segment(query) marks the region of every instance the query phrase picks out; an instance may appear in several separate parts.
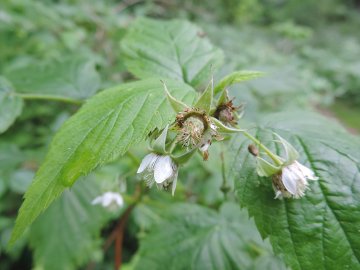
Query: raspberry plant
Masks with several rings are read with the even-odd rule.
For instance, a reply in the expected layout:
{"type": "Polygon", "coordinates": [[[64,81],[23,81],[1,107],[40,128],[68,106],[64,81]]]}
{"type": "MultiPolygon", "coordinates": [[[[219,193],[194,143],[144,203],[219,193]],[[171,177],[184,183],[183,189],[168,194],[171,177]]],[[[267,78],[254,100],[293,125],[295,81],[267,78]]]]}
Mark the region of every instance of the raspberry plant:
{"type": "MultiPolygon", "coordinates": [[[[130,81],[97,92],[100,80],[93,62],[82,58],[6,72],[0,82],[0,132],[5,132],[22,112],[24,101],[36,99],[66,102],[80,106],[55,134],[48,148],[47,154],[25,194],[11,237],[9,246],[16,245],[24,234],[29,237],[30,244],[35,250],[35,264],[46,269],[74,269],[89,261],[94,250],[99,250],[99,235],[102,228],[113,220],[120,219],[103,250],[104,254],[113,241],[121,246],[127,219],[138,229],[139,248],[132,260],[133,269],[263,269],[267,264],[276,269],[359,269],[360,248],[360,207],[359,140],[346,132],[338,125],[314,113],[296,109],[289,112],[268,114],[254,124],[246,118],[246,109],[233,97],[234,85],[263,76],[271,76],[257,71],[233,70],[225,76],[221,76],[221,66],[224,61],[224,52],[212,44],[199,27],[184,20],[161,21],[142,18],[134,21],[121,43],[121,56],[128,72],[134,76],[130,81]],[[109,182],[112,190],[117,190],[119,181],[130,186],[121,191],[122,196],[112,195],[120,208],[114,212],[108,212],[99,206],[92,206],[91,202],[109,182]],[[106,181],[106,170],[115,171],[115,181],[106,181]],[[56,253],[61,259],[55,263],[49,258],[56,253]],[[47,239],[57,239],[56,251],[47,239]],[[166,189],[171,189],[173,197],[167,193],[166,189]],[[241,207],[245,208],[253,222],[241,207]]],[[[94,201],[105,206],[110,205],[112,198],[103,196],[94,201]]],[[[120,266],[121,258],[116,257],[115,264],[120,266]]],[[[102,253],[93,260],[101,261],[102,253]]]]}

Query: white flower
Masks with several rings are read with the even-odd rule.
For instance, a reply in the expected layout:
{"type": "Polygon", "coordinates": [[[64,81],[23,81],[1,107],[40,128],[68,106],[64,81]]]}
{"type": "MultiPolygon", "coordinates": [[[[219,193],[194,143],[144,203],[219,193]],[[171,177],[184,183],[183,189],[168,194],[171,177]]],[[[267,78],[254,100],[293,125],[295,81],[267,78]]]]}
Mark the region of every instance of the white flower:
{"type": "Polygon", "coordinates": [[[287,198],[293,197],[294,198],[299,198],[305,195],[305,190],[308,189],[308,180],[318,180],[313,171],[301,164],[295,160],[293,163],[284,167],[281,172],[273,176],[273,187],[276,194],[275,199],[284,197],[287,198]]]}
{"type": "Polygon", "coordinates": [[[151,153],[145,156],[140,165],[137,172],[138,174],[142,174],[149,187],[156,183],[157,187],[161,189],[167,189],[171,184],[172,191],[172,195],[174,195],[177,180],[178,172],[178,167],[171,157],[167,155],[160,155],[153,153],[151,153]]]}
{"type": "Polygon", "coordinates": [[[122,196],[121,195],[121,194],[114,192],[106,192],[100,196],[96,197],[92,202],[93,205],[100,204],[104,207],[107,208],[113,205],[120,207],[121,207],[124,205],[124,201],[122,196]]]}

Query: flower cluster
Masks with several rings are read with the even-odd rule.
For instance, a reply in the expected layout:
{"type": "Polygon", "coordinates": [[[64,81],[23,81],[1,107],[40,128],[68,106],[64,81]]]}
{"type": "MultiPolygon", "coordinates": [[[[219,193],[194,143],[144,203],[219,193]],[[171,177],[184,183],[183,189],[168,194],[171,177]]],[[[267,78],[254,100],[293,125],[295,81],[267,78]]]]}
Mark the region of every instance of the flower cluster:
{"type": "Polygon", "coordinates": [[[229,99],[226,88],[220,91],[217,102],[213,102],[214,96],[213,79],[210,84],[194,103],[190,107],[172,96],[164,83],[164,88],[170,105],[177,114],[174,122],[159,132],[153,132],[150,138],[150,145],[151,153],[144,157],[137,172],[146,182],[149,187],[155,185],[160,189],[171,189],[173,196],[176,188],[179,167],[189,159],[194,153],[199,152],[206,161],[209,156],[209,148],[214,140],[222,140],[224,135],[240,132],[255,143],[250,145],[248,149],[251,154],[256,157],[257,165],[256,169],[259,176],[271,177],[276,198],[299,198],[303,196],[309,185],[308,180],[318,180],[313,171],[297,161],[298,153],[288,142],[276,134],[279,140],[275,141],[282,144],[286,153],[286,157],[282,158],[273,153],[259,141],[246,131],[237,128],[237,121],[242,115],[242,106],[234,106],[233,100],[229,99]],[[263,158],[264,153],[267,158],[263,158]]]}

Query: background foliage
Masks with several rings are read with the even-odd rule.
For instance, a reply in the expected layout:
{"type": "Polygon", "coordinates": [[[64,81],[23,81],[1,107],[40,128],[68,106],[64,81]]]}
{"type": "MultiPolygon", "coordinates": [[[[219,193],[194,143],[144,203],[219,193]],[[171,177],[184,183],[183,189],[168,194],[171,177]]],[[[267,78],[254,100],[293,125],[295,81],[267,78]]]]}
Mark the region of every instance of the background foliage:
{"type": "Polygon", "coordinates": [[[0,7],[0,269],[113,269],[114,248],[103,246],[127,207],[136,201],[125,230],[122,255],[124,269],[219,269],[359,269],[360,247],[358,232],[360,224],[359,156],[360,106],[360,66],[359,1],[310,1],[229,0],[223,1],[98,1],[4,0],[0,7]],[[230,87],[230,92],[236,103],[246,103],[246,113],[240,125],[247,127],[274,150],[280,152],[272,143],[272,131],[276,131],[294,144],[301,154],[301,162],[313,169],[320,179],[302,200],[284,201],[273,200],[273,192],[269,180],[255,176],[254,161],[246,152],[248,142],[239,136],[233,138],[227,148],[216,144],[212,146],[209,161],[205,163],[197,156],[181,170],[175,197],[155,189],[147,190],[136,176],[136,169],[148,146],[141,141],[152,128],[164,126],[173,116],[166,103],[159,77],[172,78],[166,82],[174,95],[188,101],[208,82],[211,63],[215,71],[215,83],[230,72],[243,69],[265,71],[267,76],[230,87]],[[121,192],[126,200],[126,206],[112,212],[91,204],[92,199],[108,190],[121,192]],[[23,219],[18,222],[16,234],[25,233],[11,248],[8,244],[23,197],[37,172],[36,181],[27,194],[28,204],[23,205],[23,219]],[[175,20],[166,25],[142,16],[175,20]],[[77,177],[91,172],[70,189],[66,189],[77,177]],[[99,156],[92,157],[86,149],[99,147],[99,156]],[[226,153],[222,171],[219,160],[219,153],[226,153]],[[33,203],[39,191],[43,191],[38,203],[33,203]],[[26,225],[47,208],[31,226],[26,225]],[[84,142],[80,136],[88,133],[89,137],[84,142]],[[353,135],[345,131],[336,121],[346,127],[353,135]],[[52,205],[54,194],[61,196],[52,205]],[[128,113],[132,118],[116,117],[128,113]],[[318,114],[337,119],[328,120],[318,114]],[[147,105],[141,109],[140,101],[147,105]],[[256,129],[250,121],[258,123],[256,129]],[[114,127],[131,127],[126,130],[114,127]],[[50,191],[47,182],[55,189],[50,191]],[[64,168],[53,166],[60,163],[64,168]]]}

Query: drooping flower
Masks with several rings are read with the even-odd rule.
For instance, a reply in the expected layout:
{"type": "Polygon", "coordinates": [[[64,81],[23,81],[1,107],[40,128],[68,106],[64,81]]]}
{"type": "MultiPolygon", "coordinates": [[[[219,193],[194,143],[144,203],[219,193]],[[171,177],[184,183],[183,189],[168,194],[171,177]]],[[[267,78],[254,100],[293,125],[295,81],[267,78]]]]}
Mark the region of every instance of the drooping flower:
{"type": "Polygon", "coordinates": [[[308,184],[309,186],[308,180],[318,180],[318,178],[313,171],[297,161],[299,155],[298,153],[291,144],[277,134],[274,134],[280,139],[275,142],[282,144],[285,150],[286,157],[284,158],[273,155],[273,156],[277,161],[276,165],[269,162],[257,155],[257,173],[261,176],[272,176],[272,182],[275,193],[275,199],[280,198],[299,198],[305,195],[306,189],[309,189],[308,184]]]}
{"type": "Polygon", "coordinates": [[[95,198],[92,202],[93,205],[100,204],[105,208],[108,208],[112,206],[122,207],[124,205],[124,201],[122,196],[121,195],[121,194],[114,192],[105,192],[105,193],[95,198]]]}
{"type": "Polygon", "coordinates": [[[292,164],[286,166],[278,173],[274,175],[272,179],[273,187],[275,191],[275,198],[283,198],[281,197],[290,198],[299,198],[305,195],[305,190],[309,189],[307,180],[318,180],[313,171],[295,160],[292,164]]]}
{"type": "Polygon", "coordinates": [[[173,196],[175,191],[177,182],[178,172],[178,166],[169,155],[161,155],[153,153],[149,153],[151,154],[146,155],[142,161],[138,169],[137,173],[142,175],[148,186],[151,187],[155,183],[158,188],[167,190],[170,186],[172,191],[173,196]]]}

